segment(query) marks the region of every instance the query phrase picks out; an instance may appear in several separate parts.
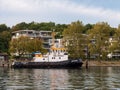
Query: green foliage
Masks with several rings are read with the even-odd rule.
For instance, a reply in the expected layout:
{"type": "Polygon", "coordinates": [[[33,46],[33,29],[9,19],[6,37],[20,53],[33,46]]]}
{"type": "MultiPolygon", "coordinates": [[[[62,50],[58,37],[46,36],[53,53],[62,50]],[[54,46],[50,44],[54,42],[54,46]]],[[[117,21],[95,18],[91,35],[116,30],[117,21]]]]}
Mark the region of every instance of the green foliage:
{"type": "Polygon", "coordinates": [[[27,44],[27,48],[28,46],[27,51],[30,52],[34,52],[39,51],[43,53],[46,53],[46,50],[44,49],[43,48],[42,40],[36,38],[34,39],[30,39],[27,44]]]}
{"type": "Polygon", "coordinates": [[[91,24],[86,24],[84,27],[84,31],[82,32],[86,34],[88,30],[92,29],[93,27],[93,25],[91,24]]]}
{"type": "Polygon", "coordinates": [[[37,39],[31,39],[28,37],[20,36],[22,37],[20,37],[17,39],[15,39],[11,40],[10,45],[10,49],[9,49],[11,53],[16,53],[17,51],[18,55],[28,54],[34,52],[39,51],[43,53],[45,52],[45,51],[42,46],[42,41],[36,38],[37,39]]]}
{"type": "Polygon", "coordinates": [[[102,55],[102,57],[106,56],[104,55],[107,51],[108,52],[109,41],[108,43],[110,35],[110,29],[111,29],[109,25],[106,23],[103,22],[95,24],[93,28],[92,29],[88,31],[88,37],[90,41],[93,40],[94,40],[94,43],[89,43],[88,47],[89,45],[89,50],[91,55],[94,54],[98,53],[97,54],[99,55],[98,58],[101,58],[102,55]]]}
{"type": "Polygon", "coordinates": [[[64,40],[67,44],[67,48],[71,58],[77,58],[84,57],[83,49],[85,48],[85,43],[86,45],[85,40],[86,42],[85,37],[83,34],[84,26],[82,23],[83,22],[78,21],[76,22],[74,22],[69,25],[67,29],[65,29],[63,33],[64,39],[64,40]]]}
{"type": "Polygon", "coordinates": [[[115,50],[120,51],[120,24],[119,27],[115,30],[115,34],[114,34],[112,43],[109,47],[109,51],[112,52],[117,51],[115,50]]]}
{"type": "Polygon", "coordinates": [[[49,23],[45,22],[40,23],[34,22],[28,23],[22,22],[12,27],[13,32],[14,31],[21,30],[27,30],[25,29],[34,30],[53,30],[55,27],[55,23],[51,22],[47,22],[49,23]]]}
{"type": "Polygon", "coordinates": [[[44,23],[41,23],[39,24],[40,26],[39,30],[51,30],[52,31],[55,27],[55,23],[51,22],[47,23],[42,22],[44,23]]]}
{"type": "Polygon", "coordinates": [[[11,38],[11,33],[7,31],[4,31],[0,33],[0,52],[3,52],[1,53],[6,52],[8,53],[9,43],[9,42],[11,38]]]}
{"type": "Polygon", "coordinates": [[[4,24],[1,24],[0,27],[0,32],[7,31],[11,29],[4,24]]]}
{"type": "Polygon", "coordinates": [[[38,30],[38,31],[42,30],[46,30],[51,31],[49,30],[56,32],[55,38],[64,38],[65,41],[68,47],[67,47],[70,54],[71,58],[76,58],[81,57],[85,58],[85,52],[83,52],[83,48],[84,50],[88,45],[88,47],[90,54],[91,55],[95,54],[99,55],[99,59],[101,54],[103,59],[105,59],[109,51],[110,52],[114,52],[116,50],[120,51],[120,24],[118,28],[114,28],[110,27],[107,23],[103,22],[98,23],[94,24],[89,24],[83,25],[82,22],[79,21],[75,22],[74,22],[69,25],[65,24],[56,24],[53,22],[43,22],[39,23],[37,22],[33,22],[29,23],[23,22],[17,24],[11,28],[4,24],[1,24],[0,27],[0,52],[8,52],[9,47],[10,47],[10,51],[15,52],[16,52],[17,49],[16,48],[17,47],[19,52],[22,53],[26,53],[34,51],[41,51],[46,52],[45,50],[41,48],[42,46],[38,44],[36,46],[35,41],[36,41],[39,43],[41,43],[37,41],[39,40],[31,40],[24,38],[26,40],[22,40],[21,43],[18,41],[10,41],[11,39],[11,33],[12,31],[23,30],[27,30],[25,29],[32,30],[38,30]],[[114,42],[109,42],[109,38],[112,37],[114,42]],[[9,46],[9,42],[15,44],[13,44],[9,46]],[[92,39],[95,42],[91,43],[92,39]],[[15,49],[11,49],[14,48],[15,47],[15,49]],[[89,38],[89,43],[88,41],[89,38]],[[39,46],[41,47],[36,47],[39,46]],[[23,44],[24,42],[24,46],[23,44]],[[20,46],[17,46],[18,45],[20,46]]]}
{"type": "Polygon", "coordinates": [[[55,32],[57,32],[55,38],[62,38],[63,36],[62,35],[62,31],[63,33],[64,29],[66,29],[68,25],[64,24],[57,24],[55,27],[55,32]]]}
{"type": "Polygon", "coordinates": [[[28,28],[28,24],[24,22],[20,22],[22,23],[16,24],[16,25],[12,27],[12,31],[23,30],[27,29],[28,28]]]}
{"type": "Polygon", "coordinates": [[[115,32],[116,32],[116,28],[111,28],[110,31],[110,37],[114,36],[115,32]]]}

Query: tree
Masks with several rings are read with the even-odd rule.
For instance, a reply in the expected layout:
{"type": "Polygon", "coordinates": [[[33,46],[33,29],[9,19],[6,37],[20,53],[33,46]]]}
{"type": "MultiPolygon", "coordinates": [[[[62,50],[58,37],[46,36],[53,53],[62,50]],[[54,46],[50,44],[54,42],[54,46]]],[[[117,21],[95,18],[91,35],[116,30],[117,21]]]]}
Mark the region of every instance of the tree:
{"type": "Polygon", "coordinates": [[[20,56],[26,54],[28,54],[34,52],[39,51],[43,53],[45,52],[45,51],[42,46],[42,41],[36,38],[37,39],[31,39],[28,37],[22,36],[16,39],[12,39],[10,43],[10,52],[12,53],[16,53],[20,56]]]}
{"type": "Polygon", "coordinates": [[[56,24],[55,26],[55,30],[56,34],[55,38],[62,38],[63,36],[62,35],[62,31],[63,33],[64,29],[66,29],[68,25],[64,24],[56,24]]]}
{"type": "Polygon", "coordinates": [[[8,27],[4,24],[0,24],[0,52],[2,53],[6,53],[7,52],[8,54],[9,41],[11,38],[10,27],[8,27]]]}
{"type": "Polygon", "coordinates": [[[22,23],[19,23],[12,27],[12,29],[13,31],[22,30],[28,29],[28,24],[24,22],[20,22],[22,23]]]}
{"type": "Polygon", "coordinates": [[[74,22],[69,25],[68,28],[66,28],[63,32],[63,36],[64,40],[67,44],[68,53],[70,54],[70,57],[75,59],[76,58],[80,58],[81,56],[81,58],[85,57],[85,53],[83,51],[85,47],[86,43],[86,41],[85,36],[87,35],[83,35],[84,25],[83,26],[82,22],[78,21],[76,22],[74,22]]]}
{"type": "Polygon", "coordinates": [[[92,29],[94,25],[90,24],[86,24],[84,27],[84,29],[83,33],[85,33],[86,34],[88,30],[92,29]]]}
{"type": "Polygon", "coordinates": [[[31,30],[39,30],[40,26],[39,23],[33,22],[32,22],[28,24],[28,29],[31,30]]]}
{"type": "Polygon", "coordinates": [[[92,42],[93,43],[89,43],[88,48],[89,46],[89,50],[91,55],[95,54],[99,54],[98,55],[99,60],[101,58],[106,58],[108,51],[109,42],[108,42],[110,35],[110,29],[111,29],[109,25],[108,24],[104,22],[100,22],[100,23],[95,24],[93,28],[92,29],[88,31],[88,35],[89,41],[92,41],[92,42]],[[93,41],[91,40],[95,40],[93,41]]]}
{"type": "Polygon", "coordinates": [[[115,35],[113,34],[117,33],[115,32],[117,28],[111,28],[110,31],[110,35],[111,37],[115,35]]]}
{"type": "Polygon", "coordinates": [[[117,29],[116,29],[114,34],[112,38],[112,41],[110,45],[109,50],[111,52],[119,51],[120,53],[120,24],[117,29]]]}
{"type": "Polygon", "coordinates": [[[39,23],[40,28],[38,29],[41,30],[51,30],[52,31],[55,27],[55,23],[53,22],[41,22],[43,23],[39,23]]]}
{"type": "Polygon", "coordinates": [[[28,24],[28,29],[36,30],[40,31],[38,30],[51,30],[52,31],[55,27],[55,23],[53,22],[44,22],[40,23],[34,22],[32,22],[28,24]]]}
{"type": "Polygon", "coordinates": [[[31,39],[28,41],[27,48],[28,46],[27,51],[32,52],[40,51],[42,53],[46,53],[46,51],[43,47],[42,40],[41,40],[37,38],[33,39],[31,39]]]}
{"type": "Polygon", "coordinates": [[[8,31],[4,31],[0,33],[0,52],[3,52],[1,53],[7,52],[8,53],[9,46],[9,42],[11,38],[11,33],[8,31]]]}
{"type": "Polygon", "coordinates": [[[8,27],[4,24],[0,24],[0,32],[6,31],[10,30],[10,27],[8,27]]]}
{"type": "Polygon", "coordinates": [[[22,30],[28,29],[31,30],[39,30],[37,31],[42,30],[53,30],[55,27],[55,23],[53,22],[44,22],[40,23],[36,22],[32,21],[34,22],[28,23],[22,22],[17,24],[14,26],[12,28],[13,31],[22,30]]]}

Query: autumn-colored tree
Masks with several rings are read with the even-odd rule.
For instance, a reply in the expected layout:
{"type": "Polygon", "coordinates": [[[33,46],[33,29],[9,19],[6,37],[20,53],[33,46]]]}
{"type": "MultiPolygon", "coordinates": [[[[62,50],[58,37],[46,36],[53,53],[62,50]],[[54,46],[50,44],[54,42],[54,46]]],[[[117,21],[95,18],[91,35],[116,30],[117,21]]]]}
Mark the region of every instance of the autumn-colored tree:
{"type": "Polygon", "coordinates": [[[117,29],[116,28],[115,33],[112,38],[111,43],[109,46],[109,52],[113,52],[118,51],[120,52],[120,24],[117,29]]]}
{"type": "Polygon", "coordinates": [[[85,57],[85,53],[82,51],[85,49],[86,43],[86,37],[85,39],[86,35],[83,34],[84,26],[82,23],[83,22],[78,21],[76,22],[74,22],[69,25],[67,29],[65,29],[63,33],[64,39],[65,44],[68,44],[66,45],[71,58],[81,58],[85,57]]]}
{"type": "Polygon", "coordinates": [[[22,36],[16,39],[12,39],[10,43],[10,52],[12,53],[16,53],[20,56],[21,55],[30,53],[34,52],[39,51],[43,53],[45,52],[45,51],[42,46],[42,41],[36,38],[37,39],[31,39],[28,37],[22,36]]]}
{"type": "Polygon", "coordinates": [[[88,31],[88,38],[90,42],[91,40],[91,43],[89,43],[88,47],[91,55],[95,54],[98,55],[99,60],[101,58],[106,58],[108,51],[109,41],[110,33],[110,29],[111,29],[109,25],[108,24],[104,22],[99,22],[101,23],[96,23],[92,29],[88,31]]]}

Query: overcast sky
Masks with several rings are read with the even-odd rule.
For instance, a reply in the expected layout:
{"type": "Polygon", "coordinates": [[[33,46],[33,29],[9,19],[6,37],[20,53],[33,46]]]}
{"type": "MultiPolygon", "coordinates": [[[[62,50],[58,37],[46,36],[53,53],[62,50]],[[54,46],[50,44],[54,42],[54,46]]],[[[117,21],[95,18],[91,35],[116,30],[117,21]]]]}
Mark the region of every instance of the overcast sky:
{"type": "Polygon", "coordinates": [[[108,22],[111,26],[116,27],[120,24],[120,0],[0,0],[0,24],[4,24],[3,23],[9,26],[11,26],[16,25],[16,24],[21,22],[25,22],[29,23],[33,21],[38,22],[49,22],[51,21],[57,23],[64,24],[68,24],[74,21],[80,20],[81,21],[85,24],[89,23],[93,24],[104,21],[104,22],[108,22]]]}

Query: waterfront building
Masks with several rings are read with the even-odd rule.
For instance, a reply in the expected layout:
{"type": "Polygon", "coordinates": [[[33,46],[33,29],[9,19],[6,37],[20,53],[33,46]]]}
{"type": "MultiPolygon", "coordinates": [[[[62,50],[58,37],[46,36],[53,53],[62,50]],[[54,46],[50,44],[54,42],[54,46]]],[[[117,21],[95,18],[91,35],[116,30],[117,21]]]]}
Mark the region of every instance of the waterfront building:
{"type": "Polygon", "coordinates": [[[45,49],[49,49],[50,47],[49,40],[52,39],[52,31],[40,31],[39,34],[40,34],[39,37],[43,42],[43,46],[45,49]]]}
{"type": "MultiPolygon", "coordinates": [[[[107,54],[108,52],[107,57],[110,59],[120,59],[120,51],[117,47],[116,50],[114,47],[114,50],[110,51],[111,50],[106,50],[107,54]]],[[[108,41],[105,41],[109,43],[109,47],[110,47],[116,43],[118,42],[118,38],[111,36],[113,37],[109,37],[108,41]]],[[[96,53],[92,55],[91,54],[91,58],[96,58],[100,55],[96,53]]],[[[95,39],[91,39],[90,42],[91,43],[95,45],[96,44],[96,40],[95,39]]],[[[104,45],[101,49],[105,50],[105,49],[104,45]]]]}
{"type": "MultiPolygon", "coordinates": [[[[55,39],[54,37],[55,33],[54,36],[52,31],[42,31],[28,30],[18,30],[20,31],[16,31],[12,32],[12,39],[17,39],[22,36],[26,36],[32,39],[38,38],[38,39],[42,40],[43,46],[43,48],[49,51],[50,51],[50,47],[53,45],[58,48],[63,48],[63,44],[62,39],[55,39]]],[[[28,55],[30,54],[28,52],[27,56],[25,53],[23,57],[32,57],[28,55]]],[[[14,53],[11,55],[19,56],[18,52],[14,53]]]]}
{"type": "Polygon", "coordinates": [[[0,61],[5,61],[3,60],[7,61],[9,58],[8,54],[6,53],[0,53],[0,61]]]}
{"type": "Polygon", "coordinates": [[[49,39],[49,45],[52,46],[54,44],[55,47],[58,48],[63,48],[64,47],[63,43],[63,39],[54,39],[54,42],[53,39],[49,39]]]}
{"type": "MultiPolygon", "coordinates": [[[[113,51],[108,53],[107,57],[109,58],[120,59],[120,50],[118,49],[117,49],[113,50],[113,51]]],[[[115,43],[119,42],[118,41],[118,38],[112,37],[109,38],[110,46],[111,46],[115,43]]]]}
{"type": "Polygon", "coordinates": [[[22,36],[26,36],[32,38],[39,37],[39,31],[31,30],[18,30],[20,31],[16,31],[12,32],[12,39],[16,39],[22,36]]]}
{"type": "Polygon", "coordinates": [[[42,40],[43,42],[43,46],[45,49],[49,49],[50,48],[49,43],[49,39],[52,39],[52,31],[44,31],[40,30],[42,31],[30,30],[18,30],[20,31],[16,31],[12,32],[12,39],[16,39],[22,36],[26,36],[32,38],[30,39],[38,38],[42,40]]]}

